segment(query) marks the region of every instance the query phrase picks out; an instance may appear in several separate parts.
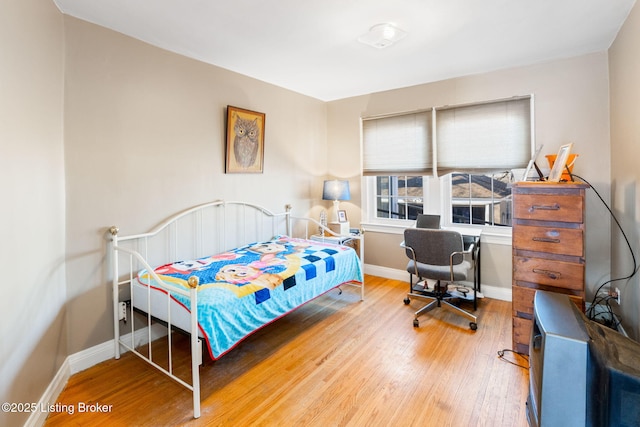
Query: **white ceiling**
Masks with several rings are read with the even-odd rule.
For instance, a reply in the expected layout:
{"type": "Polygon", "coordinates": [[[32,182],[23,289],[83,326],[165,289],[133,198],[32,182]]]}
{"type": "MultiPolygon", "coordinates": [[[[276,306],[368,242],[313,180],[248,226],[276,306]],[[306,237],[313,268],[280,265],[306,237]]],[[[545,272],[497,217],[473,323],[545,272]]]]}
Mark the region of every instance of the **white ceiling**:
{"type": "Polygon", "coordinates": [[[606,50],[610,46],[636,0],[314,0],[53,0],[63,13],[106,27],[159,47],[325,101],[338,99],[466,75],[606,50]],[[410,34],[397,44],[383,49],[377,49],[360,43],[356,40],[372,26],[384,22],[392,22],[410,34]]]}

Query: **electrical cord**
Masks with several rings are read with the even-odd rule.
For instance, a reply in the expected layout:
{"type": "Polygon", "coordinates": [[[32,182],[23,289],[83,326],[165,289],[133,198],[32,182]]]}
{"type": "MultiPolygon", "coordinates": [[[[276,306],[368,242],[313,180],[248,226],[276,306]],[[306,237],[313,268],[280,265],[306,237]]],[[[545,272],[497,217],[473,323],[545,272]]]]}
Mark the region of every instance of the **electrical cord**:
{"type": "Polygon", "coordinates": [[[594,297],[594,301],[588,311],[587,316],[589,318],[612,329],[617,330],[621,323],[616,319],[620,317],[614,313],[613,308],[609,302],[612,300],[617,300],[613,296],[605,295],[594,297]],[[603,310],[597,312],[591,307],[597,307],[595,306],[604,307],[603,310]]]}
{"type": "Polygon", "coordinates": [[[527,354],[522,353],[509,349],[502,349],[504,350],[499,350],[497,353],[499,358],[504,361],[508,363],[512,364],[523,369],[529,370],[529,367],[507,359],[505,359],[505,352],[509,352],[519,356],[526,360],[528,365],[528,363],[529,359],[527,354]]]}
{"type": "Polygon", "coordinates": [[[621,323],[614,320],[613,309],[610,305],[609,302],[613,297],[609,295],[603,296],[598,296],[602,288],[607,285],[617,281],[627,280],[633,277],[638,271],[637,261],[631,245],[627,236],[617,218],[611,209],[593,185],[583,178],[583,177],[573,174],[573,176],[588,184],[609,212],[624,238],[633,261],[633,269],[632,273],[624,277],[607,280],[597,288],[591,305],[587,311],[587,317],[590,319],[595,320],[602,314],[604,318],[604,313],[609,313],[610,318],[608,322],[603,322],[608,326],[615,328],[621,323]],[[604,302],[607,309],[605,312],[595,313],[595,306],[598,304],[602,304],[604,302]]]}

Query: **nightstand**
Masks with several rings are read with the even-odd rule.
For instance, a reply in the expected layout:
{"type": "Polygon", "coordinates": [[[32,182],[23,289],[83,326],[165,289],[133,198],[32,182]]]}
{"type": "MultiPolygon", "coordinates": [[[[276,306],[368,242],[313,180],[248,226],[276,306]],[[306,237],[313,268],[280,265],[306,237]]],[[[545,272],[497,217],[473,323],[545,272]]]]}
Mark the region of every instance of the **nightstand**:
{"type": "Polygon", "coordinates": [[[333,235],[325,234],[324,236],[320,234],[315,234],[309,237],[314,241],[323,242],[342,245],[352,247],[362,258],[362,254],[360,251],[361,240],[363,239],[363,235],[359,231],[350,233],[348,236],[340,235],[333,235]]]}

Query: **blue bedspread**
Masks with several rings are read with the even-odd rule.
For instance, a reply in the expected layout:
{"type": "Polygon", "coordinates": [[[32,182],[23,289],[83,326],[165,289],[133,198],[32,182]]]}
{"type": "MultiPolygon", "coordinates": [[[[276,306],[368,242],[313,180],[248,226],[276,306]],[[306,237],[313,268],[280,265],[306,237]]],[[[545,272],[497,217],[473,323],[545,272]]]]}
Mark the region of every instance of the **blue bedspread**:
{"type": "MultiPolygon", "coordinates": [[[[345,282],[362,282],[363,278],[360,262],[353,248],[282,236],[278,236],[271,241],[255,243],[220,254],[195,260],[179,262],[158,267],[155,271],[163,281],[179,288],[188,289],[187,279],[191,276],[198,276],[200,283],[198,289],[198,323],[207,343],[210,355],[214,359],[219,358],[252,332],[282,316],[312,299],[345,282]]],[[[143,269],[138,276],[138,282],[157,287],[147,271],[143,269]]],[[[173,298],[181,303],[186,309],[190,309],[190,299],[177,294],[172,294],[173,298]]]]}

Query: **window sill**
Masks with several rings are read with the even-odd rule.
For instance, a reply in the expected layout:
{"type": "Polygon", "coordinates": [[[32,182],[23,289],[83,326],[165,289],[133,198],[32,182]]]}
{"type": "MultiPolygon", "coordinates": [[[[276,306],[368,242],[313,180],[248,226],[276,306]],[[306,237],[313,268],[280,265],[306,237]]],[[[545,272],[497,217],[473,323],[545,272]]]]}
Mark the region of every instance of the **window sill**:
{"type": "MultiPolygon", "coordinates": [[[[483,227],[482,230],[481,241],[484,243],[511,246],[512,242],[512,231],[511,227],[483,227]]],[[[405,232],[403,230],[411,226],[403,225],[394,225],[374,223],[366,223],[361,223],[361,227],[368,232],[374,232],[379,233],[401,235],[405,232]]],[[[455,227],[462,229],[467,228],[477,230],[477,227],[471,226],[467,226],[456,224],[455,227]]]]}

